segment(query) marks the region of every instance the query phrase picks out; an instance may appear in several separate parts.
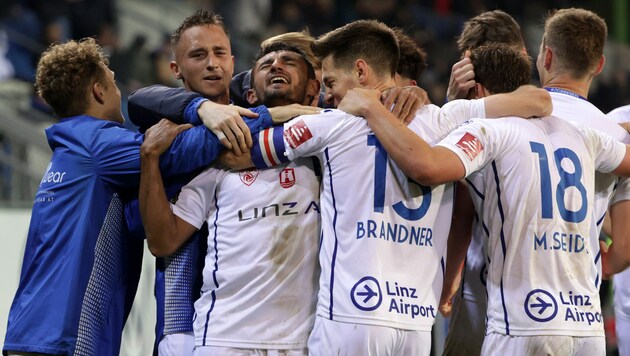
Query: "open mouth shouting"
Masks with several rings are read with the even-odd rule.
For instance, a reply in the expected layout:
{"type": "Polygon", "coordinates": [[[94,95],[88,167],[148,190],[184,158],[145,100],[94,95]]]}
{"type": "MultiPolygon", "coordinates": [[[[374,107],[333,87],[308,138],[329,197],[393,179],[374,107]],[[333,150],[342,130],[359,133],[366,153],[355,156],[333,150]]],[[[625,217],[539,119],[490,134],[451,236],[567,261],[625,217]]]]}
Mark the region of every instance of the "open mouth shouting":
{"type": "Polygon", "coordinates": [[[268,85],[272,85],[273,86],[278,85],[289,84],[289,81],[287,77],[280,75],[273,75],[269,77],[268,81],[268,85]]]}

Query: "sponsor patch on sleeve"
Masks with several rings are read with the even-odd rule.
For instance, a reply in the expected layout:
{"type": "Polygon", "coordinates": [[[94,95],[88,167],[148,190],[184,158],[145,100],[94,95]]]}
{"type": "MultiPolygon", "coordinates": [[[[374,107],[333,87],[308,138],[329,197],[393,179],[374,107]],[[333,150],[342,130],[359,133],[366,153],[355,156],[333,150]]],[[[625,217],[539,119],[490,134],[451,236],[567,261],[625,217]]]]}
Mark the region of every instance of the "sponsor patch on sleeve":
{"type": "Polygon", "coordinates": [[[483,146],[479,139],[470,133],[466,132],[462,137],[455,145],[462,150],[466,155],[469,159],[471,161],[481,153],[483,146]]]}
{"type": "Polygon", "coordinates": [[[302,119],[297,122],[284,131],[284,136],[290,147],[294,149],[307,141],[313,137],[311,132],[306,124],[302,119]]]}

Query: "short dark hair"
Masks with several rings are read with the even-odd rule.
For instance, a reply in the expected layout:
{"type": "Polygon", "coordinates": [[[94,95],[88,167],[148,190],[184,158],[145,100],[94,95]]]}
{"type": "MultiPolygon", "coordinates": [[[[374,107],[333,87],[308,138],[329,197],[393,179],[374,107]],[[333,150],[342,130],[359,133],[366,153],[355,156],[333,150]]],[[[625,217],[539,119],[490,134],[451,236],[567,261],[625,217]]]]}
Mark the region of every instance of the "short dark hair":
{"type": "Polygon", "coordinates": [[[503,43],[491,43],[472,49],[470,58],[475,69],[475,80],[482,85],[489,91],[494,94],[501,93],[505,93],[513,91],[522,85],[529,84],[531,79],[531,60],[520,51],[510,46],[503,43]]]}
{"type": "Polygon", "coordinates": [[[466,21],[462,32],[457,41],[458,50],[463,54],[467,50],[481,46],[490,43],[504,43],[514,47],[523,48],[524,44],[518,23],[508,14],[500,10],[495,10],[482,13],[466,21]]]}
{"type": "MultiPolygon", "coordinates": [[[[315,71],[312,63],[308,59],[304,52],[299,48],[293,45],[287,43],[281,42],[272,42],[260,48],[260,50],[255,58],[252,68],[252,72],[254,69],[256,64],[261,58],[270,53],[274,52],[285,51],[297,53],[300,57],[304,59],[307,67],[307,75],[309,79],[316,79],[315,71]]],[[[254,77],[253,72],[250,78],[250,88],[254,88],[254,77]]]]}
{"type": "Polygon", "coordinates": [[[62,44],[52,44],[41,56],[37,65],[35,84],[36,91],[52,108],[58,117],[69,117],[84,114],[88,107],[89,101],[87,94],[88,87],[94,82],[103,80],[105,76],[103,67],[108,65],[108,61],[101,48],[93,38],[85,38],[79,41],[71,40],[62,44]]]}
{"type": "Polygon", "coordinates": [[[602,56],[607,34],[607,27],[605,21],[598,15],[588,10],[573,8],[552,11],[545,20],[545,33],[543,39],[543,44],[552,48],[555,57],[560,65],[560,69],[566,71],[575,78],[583,78],[596,68],[602,56]]]}
{"type": "Polygon", "coordinates": [[[313,44],[313,52],[322,59],[332,55],[335,64],[349,69],[358,58],[365,60],[378,74],[386,73],[393,77],[395,75],[400,53],[397,40],[392,29],[377,20],[357,20],[320,36],[313,44]]]}
{"type": "Polygon", "coordinates": [[[420,78],[426,67],[426,61],[427,55],[425,51],[417,44],[415,40],[408,35],[404,33],[402,29],[394,28],[393,31],[398,41],[400,54],[396,72],[405,78],[408,78],[414,80],[418,83],[420,82],[420,78]]]}
{"type": "Polygon", "coordinates": [[[179,42],[182,34],[183,33],[190,28],[198,26],[211,25],[215,25],[220,27],[225,33],[229,38],[229,33],[223,19],[220,15],[207,10],[200,9],[185,19],[183,21],[173,33],[171,36],[171,47],[174,52],[175,48],[179,42]]]}

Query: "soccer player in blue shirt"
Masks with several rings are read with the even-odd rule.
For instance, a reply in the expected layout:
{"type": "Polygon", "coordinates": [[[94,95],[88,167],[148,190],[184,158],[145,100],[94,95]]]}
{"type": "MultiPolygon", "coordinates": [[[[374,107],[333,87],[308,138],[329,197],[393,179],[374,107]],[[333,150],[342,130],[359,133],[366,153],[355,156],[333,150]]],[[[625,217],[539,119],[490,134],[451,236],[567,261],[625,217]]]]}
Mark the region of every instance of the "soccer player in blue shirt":
{"type": "MultiPolygon", "coordinates": [[[[160,167],[166,176],[185,173],[209,164],[218,156],[221,146],[217,137],[204,127],[178,126],[164,120],[147,132],[147,136],[129,131],[123,127],[120,92],[101,49],[92,38],[51,46],[42,56],[38,64],[35,86],[38,92],[62,120],[45,131],[53,154],[35,198],[19,284],[9,315],[7,331],[3,351],[10,355],[27,353],[91,355],[118,355],[121,333],[135,293],[142,255],[142,240],[127,238],[127,226],[124,221],[122,203],[126,194],[137,189],[140,176],[140,146],[145,142],[146,149],[172,141],[172,146],[160,157],[160,167]]],[[[271,122],[265,117],[252,123],[251,132],[257,132],[259,125],[271,122]]]]}

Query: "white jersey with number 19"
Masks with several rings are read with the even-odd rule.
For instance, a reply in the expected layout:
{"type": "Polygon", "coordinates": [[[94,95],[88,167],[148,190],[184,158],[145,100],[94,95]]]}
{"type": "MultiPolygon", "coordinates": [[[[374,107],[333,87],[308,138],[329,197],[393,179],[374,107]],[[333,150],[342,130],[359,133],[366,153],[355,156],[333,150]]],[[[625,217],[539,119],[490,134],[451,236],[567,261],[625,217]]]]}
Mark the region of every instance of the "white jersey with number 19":
{"type": "MultiPolygon", "coordinates": [[[[437,301],[442,283],[446,242],[451,220],[453,191],[452,184],[431,187],[422,186],[407,178],[391,160],[363,118],[355,117],[338,110],[326,110],[323,114],[299,117],[281,128],[261,133],[260,144],[254,146],[252,157],[257,166],[304,156],[317,156],[323,165],[321,197],[322,235],[320,257],[321,272],[317,312],[319,316],[335,321],[393,327],[398,329],[430,331],[437,312],[437,301]]],[[[430,104],[419,110],[409,128],[431,143],[436,143],[465,119],[485,114],[483,100],[452,104],[442,109],[430,104]]]]}
{"type": "Polygon", "coordinates": [[[475,120],[452,133],[440,144],[456,153],[466,168],[466,175],[479,174],[484,176],[484,186],[480,188],[484,198],[482,215],[489,230],[488,255],[490,262],[487,281],[488,299],[488,312],[487,333],[523,336],[546,335],[587,336],[603,336],[603,325],[598,290],[599,269],[593,257],[599,252],[596,221],[593,204],[595,185],[594,171],[610,172],[618,166],[625,154],[625,146],[606,135],[554,117],[540,119],[505,118],[500,120],[475,120]]]}

